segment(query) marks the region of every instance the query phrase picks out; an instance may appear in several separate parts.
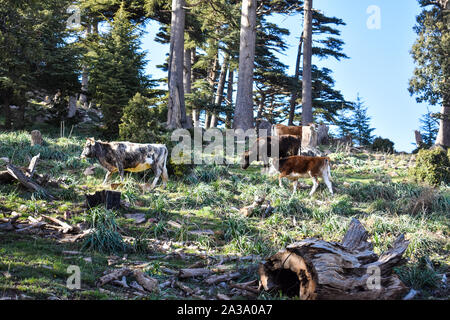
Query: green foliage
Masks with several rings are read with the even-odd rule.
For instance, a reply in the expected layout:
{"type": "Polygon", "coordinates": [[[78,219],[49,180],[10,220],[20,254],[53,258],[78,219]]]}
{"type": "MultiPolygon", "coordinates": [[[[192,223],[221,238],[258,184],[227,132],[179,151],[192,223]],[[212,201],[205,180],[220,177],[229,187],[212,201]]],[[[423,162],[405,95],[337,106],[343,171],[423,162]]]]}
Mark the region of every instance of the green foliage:
{"type": "MultiPolygon", "coordinates": [[[[110,137],[116,137],[119,132],[119,125],[123,115],[123,109],[137,93],[144,93],[150,85],[150,83],[144,73],[144,69],[146,64],[145,57],[145,52],[140,52],[140,42],[141,32],[137,30],[138,25],[132,25],[129,19],[129,15],[126,11],[122,2],[121,8],[117,11],[112,22],[110,31],[105,34],[91,40],[86,41],[86,45],[88,52],[85,59],[89,67],[89,90],[92,96],[101,107],[106,128],[106,135],[110,137]]],[[[135,99],[133,104],[130,108],[136,107],[138,103],[135,99]]]]}
{"type": "MultiPolygon", "coordinates": [[[[68,0],[20,1],[10,1],[0,0],[0,7],[0,58],[0,104],[14,104],[21,107],[20,112],[24,115],[26,111],[27,99],[32,98],[25,93],[35,90],[46,90],[50,94],[54,94],[60,89],[64,97],[79,90],[79,49],[73,44],[69,44],[68,39],[75,34],[66,28],[66,23],[68,16],[66,9],[73,2],[68,0]]],[[[5,128],[11,128],[11,116],[9,107],[4,107],[5,128]]],[[[23,126],[23,121],[17,123],[17,127],[23,126]]]]}
{"type": "Polygon", "coordinates": [[[439,148],[428,150],[420,150],[417,156],[416,163],[415,167],[410,169],[410,175],[417,181],[423,181],[428,183],[431,185],[438,185],[442,182],[446,183],[446,184],[450,183],[450,159],[448,155],[443,150],[439,148]]]}
{"type": "Polygon", "coordinates": [[[156,142],[160,137],[163,129],[160,120],[162,116],[158,107],[149,108],[152,104],[152,100],[143,96],[139,93],[135,93],[137,94],[130,100],[125,108],[124,107],[123,114],[119,128],[119,133],[120,139],[140,143],[156,142]]]}
{"type": "Polygon", "coordinates": [[[386,152],[390,153],[394,153],[394,142],[386,138],[387,139],[385,139],[381,137],[376,137],[371,146],[372,149],[376,151],[386,152]]]}
{"type": "Polygon", "coordinates": [[[412,95],[416,95],[417,102],[427,102],[433,105],[439,104],[443,102],[449,104],[450,80],[450,68],[448,56],[450,55],[450,36],[448,20],[448,12],[434,1],[422,0],[418,1],[423,10],[417,17],[417,23],[414,29],[418,36],[416,41],[412,48],[411,53],[417,66],[410,82],[409,90],[412,95]]]}
{"type": "Polygon", "coordinates": [[[404,284],[416,290],[429,290],[436,289],[439,285],[440,280],[438,275],[435,270],[432,269],[432,267],[428,266],[426,260],[428,259],[422,256],[417,264],[395,268],[395,271],[404,284]]]}
{"type": "Polygon", "coordinates": [[[438,133],[439,127],[437,119],[435,119],[432,115],[430,111],[429,111],[425,114],[424,114],[420,120],[420,122],[422,125],[420,129],[421,129],[422,133],[421,133],[425,146],[429,148],[432,147],[436,139],[438,133]]]}
{"type": "Polygon", "coordinates": [[[93,231],[88,235],[83,244],[83,249],[92,249],[104,253],[121,253],[127,251],[127,246],[123,240],[122,237],[118,231],[118,227],[116,221],[116,214],[112,211],[97,207],[88,211],[87,219],[93,231]]]}

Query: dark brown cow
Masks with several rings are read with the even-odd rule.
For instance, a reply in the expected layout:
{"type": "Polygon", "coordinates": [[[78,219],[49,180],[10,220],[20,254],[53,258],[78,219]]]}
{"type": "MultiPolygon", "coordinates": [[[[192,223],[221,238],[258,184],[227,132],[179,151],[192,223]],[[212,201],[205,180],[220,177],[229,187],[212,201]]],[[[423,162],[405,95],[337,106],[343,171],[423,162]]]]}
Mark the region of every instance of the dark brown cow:
{"type": "Polygon", "coordinates": [[[241,168],[245,170],[248,168],[253,160],[262,161],[266,170],[269,166],[269,158],[286,157],[298,154],[301,146],[301,138],[297,136],[291,135],[284,135],[275,137],[270,136],[258,138],[255,143],[251,146],[250,150],[243,153],[241,163],[241,168]],[[274,146],[278,146],[278,154],[274,154],[272,151],[272,143],[274,146]]]}
{"type": "Polygon", "coordinates": [[[330,167],[330,159],[326,157],[292,156],[285,158],[273,160],[273,168],[279,172],[279,184],[282,188],[281,179],[284,177],[294,181],[294,186],[293,193],[296,193],[299,178],[304,177],[311,177],[313,180],[313,187],[310,193],[310,197],[314,194],[319,184],[318,178],[321,177],[324,181],[333,196],[333,191],[331,182],[330,167]]]}

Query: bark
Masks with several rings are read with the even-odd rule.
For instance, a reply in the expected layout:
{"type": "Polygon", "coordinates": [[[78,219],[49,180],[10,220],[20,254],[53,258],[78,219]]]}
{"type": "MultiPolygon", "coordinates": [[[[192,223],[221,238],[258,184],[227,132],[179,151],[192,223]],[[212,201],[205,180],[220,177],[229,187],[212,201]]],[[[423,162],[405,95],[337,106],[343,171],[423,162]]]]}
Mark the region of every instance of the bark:
{"type": "MultiPolygon", "coordinates": [[[[191,84],[195,82],[196,78],[195,79],[195,74],[193,71],[192,66],[195,64],[196,60],[196,49],[194,48],[195,49],[191,49],[191,57],[190,55],[191,63],[191,84]]],[[[200,127],[200,110],[193,108],[192,113],[193,126],[196,127],[200,127]]]]}
{"type": "MultiPolygon", "coordinates": [[[[227,105],[229,109],[231,109],[233,104],[233,96],[234,74],[234,70],[230,69],[229,70],[228,74],[227,93],[227,105]]],[[[226,113],[226,119],[225,123],[227,129],[232,127],[232,112],[233,111],[229,110],[226,113]]]]}
{"type": "MultiPolygon", "coordinates": [[[[81,86],[81,92],[79,96],[79,99],[80,105],[84,107],[84,108],[88,108],[88,102],[87,95],[88,89],[89,75],[88,70],[86,65],[82,65],[81,86]]],[[[92,28],[91,24],[88,24],[85,34],[86,38],[92,33],[92,28]]]]}
{"type": "MultiPolygon", "coordinates": [[[[214,59],[211,60],[211,63],[209,67],[208,72],[207,80],[212,91],[215,85],[217,71],[218,69],[218,48],[217,50],[214,59]]],[[[213,112],[209,110],[205,110],[205,129],[206,129],[210,128],[213,120],[213,112]]],[[[212,46],[218,46],[218,42],[210,42],[211,47],[212,46]]],[[[211,102],[214,103],[215,99],[213,98],[211,102]]]]}
{"type": "Polygon", "coordinates": [[[442,107],[440,125],[438,133],[435,144],[439,146],[442,146],[448,148],[450,147],[450,103],[444,103],[442,107]]]}
{"type": "Polygon", "coordinates": [[[291,99],[290,104],[290,111],[288,123],[289,127],[294,125],[294,121],[296,105],[296,101],[298,97],[298,84],[300,72],[300,62],[302,53],[303,41],[303,32],[302,32],[299,43],[295,70],[295,74],[293,84],[293,90],[291,99]]]}
{"type": "MultiPolygon", "coordinates": [[[[183,79],[183,83],[184,91],[185,95],[191,93],[192,91],[192,71],[191,54],[191,50],[193,49],[186,48],[184,51],[184,58],[183,79]]],[[[194,118],[193,120],[192,115],[193,114],[186,116],[191,119],[192,122],[194,122],[194,118]]]]}
{"type": "Polygon", "coordinates": [[[302,94],[302,124],[307,125],[313,122],[312,103],[312,8],[313,0],[305,0],[304,5],[305,14],[304,15],[304,45],[303,61],[302,94]]]}
{"type": "Polygon", "coordinates": [[[169,80],[168,84],[169,88],[168,114],[167,129],[188,128],[189,126],[186,115],[183,83],[184,55],[184,37],[185,19],[184,0],[172,0],[172,11],[171,28],[170,47],[169,70],[169,80]]]}
{"type": "Polygon", "coordinates": [[[313,238],[304,240],[293,244],[269,258],[259,268],[260,283],[266,291],[279,290],[290,296],[297,296],[303,300],[343,300],[353,299],[357,300],[400,299],[407,293],[408,289],[393,272],[393,268],[401,264],[405,261],[402,256],[408,247],[409,242],[401,234],[394,243],[392,248],[379,257],[373,252],[373,244],[367,241],[368,233],[357,219],[353,219],[348,230],[341,243],[329,242],[313,238]]]}
{"type": "Polygon", "coordinates": [[[234,129],[240,129],[247,130],[254,127],[253,110],[253,74],[255,53],[256,33],[256,0],[243,0],[242,5],[241,21],[240,44],[239,64],[238,87],[234,119],[234,129]]]}
{"type": "MultiPolygon", "coordinates": [[[[227,54],[226,54],[223,62],[221,68],[218,85],[217,87],[215,99],[214,103],[218,109],[221,106],[223,99],[224,90],[229,59],[229,55],[227,54]]],[[[210,128],[215,127],[217,127],[217,112],[214,112],[212,116],[210,126],[210,128]]]]}

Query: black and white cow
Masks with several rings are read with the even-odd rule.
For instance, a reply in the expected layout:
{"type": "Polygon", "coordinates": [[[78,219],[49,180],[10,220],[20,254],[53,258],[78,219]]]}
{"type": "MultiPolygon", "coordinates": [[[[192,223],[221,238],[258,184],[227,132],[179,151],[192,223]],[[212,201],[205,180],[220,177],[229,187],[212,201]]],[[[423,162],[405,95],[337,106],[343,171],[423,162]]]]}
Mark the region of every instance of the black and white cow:
{"type": "Polygon", "coordinates": [[[112,173],[119,172],[122,182],[124,175],[124,171],[135,172],[141,172],[153,167],[155,175],[151,188],[154,188],[162,173],[163,186],[165,187],[168,180],[168,175],[166,166],[168,153],[167,147],[162,144],[142,144],[127,142],[109,142],[97,141],[93,138],[88,138],[80,158],[94,158],[98,160],[102,166],[108,170],[104,180],[103,185],[107,182],[112,173]]]}

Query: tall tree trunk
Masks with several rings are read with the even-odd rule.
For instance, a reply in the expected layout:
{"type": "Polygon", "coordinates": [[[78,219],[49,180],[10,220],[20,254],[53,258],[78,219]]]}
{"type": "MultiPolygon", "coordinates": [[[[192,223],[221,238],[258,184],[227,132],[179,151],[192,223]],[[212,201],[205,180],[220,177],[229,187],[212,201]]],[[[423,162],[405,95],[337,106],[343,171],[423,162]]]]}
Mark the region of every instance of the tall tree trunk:
{"type": "Polygon", "coordinates": [[[261,119],[265,104],[266,100],[266,94],[263,92],[261,92],[261,99],[259,103],[256,119],[261,119]]]}
{"type": "Polygon", "coordinates": [[[171,28],[170,49],[168,86],[169,88],[168,115],[167,127],[170,129],[181,128],[188,128],[189,126],[186,115],[183,82],[184,44],[185,11],[184,10],[185,0],[172,0],[172,11],[171,28]]]}
{"type": "Polygon", "coordinates": [[[436,140],[435,144],[441,146],[448,147],[446,148],[450,147],[450,103],[448,102],[444,102],[441,112],[441,117],[439,131],[436,140]]]}
{"type": "Polygon", "coordinates": [[[289,126],[293,126],[294,125],[294,121],[296,105],[296,101],[298,97],[298,84],[300,72],[300,63],[302,52],[303,41],[303,37],[304,33],[302,32],[299,43],[297,57],[295,70],[295,74],[293,84],[293,89],[292,96],[290,102],[290,111],[288,124],[289,126]]]}
{"type": "Polygon", "coordinates": [[[227,129],[232,127],[232,113],[231,109],[233,104],[233,94],[234,74],[234,70],[230,68],[228,73],[227,94],[227,101],[226,101],[228,108],[227,107],[226,117],[226,121],[225,125],[227,129]]]}
{"type": "MultiPolygon", "coordinates": [[[[214,46],[215,50],[216,48],[214,59],[211,60],[211,63],[209,67],[208,72],[207,80],[209,84],[212,91],[214,90],[218,68],[218,53],[219,55],[218,48],[218,42],[216,41],[210,41],[210,46],[214,46]]],[[[205,116],[205,129],[206,129],[210,128],[213,121],[213,112],[210,110],[205,110],[206,115],[205,116]]],[[[212,98],[212,103],[214,103],[216,99],[212,98]]]]}
{"type": "Polygon", "coordinates": [[[233,128],[246,130],[254,127],[253,106],[253,76],[256,36],[256,0],[242,0],[242,7],[241,20],[240,43],[239,65],[238,86],[237,94],[233,128]]]}
{"type": "MultiPolygon", "coordinates": [[[[226,78],[228,68],[229,58],[229,54],[227,53],[224,58],[221,68],[218,85],[217,87],[215,99],[214,103],[216,107],[220,107],[222,103],[226,78]]],[[[217,119],[218,113],[216,112],[212,115],[210,127],[217,127],[218,121],[217,123],[217,119]]]]}
{"type": "MultiPolygon", "coordinates": [[[[196,78],[195,79],[195,74],[193,71],[193,67],[196,61],[196,48],[192,48],[194,49],[191,49],[191,57],[190,55],[191,62],[191,84],[195,82],[196,78]]],[[[196,127],[200,127],[200,110],[196,108],[193,108],[192,110],[192,114],[193,126],[196,127]]]]}
{"type": "MultiPolygon", "coordinates": [[[[81,92],[79,96],[79,100],[80,104],[81,105],[85,108],[89,107],[88,106],[88,102],[87,95],[88,90],[89,76],[86,64],[82,66],[81,85],[81,92]]],[[[92,29],[93,27],[90,23],[86,28],[85,34],[86,38],[92,33],[92,29]]]]}
{"type": "Polygon", "coordinates": [[[312,10],[313,0],[305,0],[304,3],[304,40],[303,47],[304,45],[303,61],[302,94],[302,121],[303,125],[307,125],[313,122],[312,103],[312,10]]]}
{"type": "MultiPolygon", "coordinates": [[[[191,93],[192,91],[192,82],[191,84],[192,78],[192,71],[191,54],[191,50],[193,49],[186,48],[184,51],[184,58],[183,79],[183,83],[184,91],[185,95],[191,93]]],[[[187,117],[189,122],[190,121],[194,122],[191,114],[188,113],[187,117]]]]}

